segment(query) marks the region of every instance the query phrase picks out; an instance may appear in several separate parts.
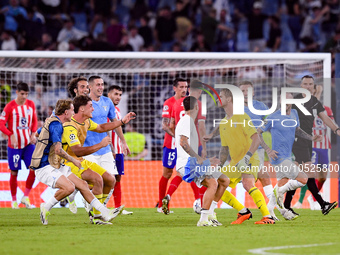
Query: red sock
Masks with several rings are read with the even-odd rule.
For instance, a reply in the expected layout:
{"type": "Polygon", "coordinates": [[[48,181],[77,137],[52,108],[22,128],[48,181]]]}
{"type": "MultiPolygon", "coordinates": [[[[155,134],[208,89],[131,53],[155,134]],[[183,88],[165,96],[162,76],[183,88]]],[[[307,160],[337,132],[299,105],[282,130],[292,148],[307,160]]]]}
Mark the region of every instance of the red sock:
{"type": "Polygon", "coordinates": [[[175,176],[172,180],[169,186],[169,188],[167,194],[171,196],[173,196],[171,195],[175,192],[182,181],[182,178],[179,176],[175,176]]]}
{"type": "Polygon", "coordinates": [[[169,179],[168,179],[163,176],[162,176],[159,183],[159,200],[158,207],[160,208],[162,205],[162,200],[165,196],[166,190],[167,190],[167,186],[169,179]]]}
{"type": "Polygon", "coordinates": [[[192,181],[190,184],[192,189],[194,193],[195,200],[196,200],[200,198],[199,189],[196,184],[196,183],[192,181]]]}
{"type": "Polygon", "coordinates": [[[201,200],[201,205],[203,205],[203,198],[204,194],[207,189],[205,186],[201,186],[203,187],[199,188],[199,192],[201,200]]]}
{"type": "Polygon", "coordinates": [[[33,184],[35,180],[35,173],[32,169],[31,171],[30,169],[29,174],[26,181],[26,186],[24,194],[24,196],[28,196],[32,188],[33,184]]]}
{"type": "Polygon", "coordinates": [[[115,206],[116,208],[121,206],[121,186],[120,182],[116,182],[114,189],[114,192],[113,193],[115,206]]]}
{"type": "Polygon", "coordinates": [[[12,201],[16,201],[17,200],[16,196],[17,192],[17,175],[12,175],[12,173],[10,176],[10,180],[9,181],[11,193],[12,199],[12,201]]]}

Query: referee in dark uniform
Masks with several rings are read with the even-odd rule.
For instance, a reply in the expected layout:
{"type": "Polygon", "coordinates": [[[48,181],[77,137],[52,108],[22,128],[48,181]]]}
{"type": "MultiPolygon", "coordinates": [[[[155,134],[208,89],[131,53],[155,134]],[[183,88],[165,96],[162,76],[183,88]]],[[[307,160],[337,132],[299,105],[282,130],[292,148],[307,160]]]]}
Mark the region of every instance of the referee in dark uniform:
{"type": "MultiPolygon", "coordinates": [[[[311,160],[312,156],[312,141],[307,140],[296,136],[295,141],[293,145],[293,153],[295,157],[295,161],[299,166],[303,166],[304,170],[308,177],[308,181],[307,184],[308,188],[321,207],[323,215],[326,215],[333,209],[337,206],[338,202],[329,203],[325,201],[320,194],[315,181],[315,172],[309,170],[316,168],[312,168],[312,164],[311,160]]],[[[335,134],[340,136],[340,129],[327,115],[323,106],[317,98],[313,96],[314,84],[314,78],[306,74],[301,80],[301,87],[310,91],[312,95],[310,100],[302,105],[313,115],[306,115],[302,113],[300,109],[293,105],[293,109],[296,109],[298,112],[300,123],[300,128],[308,134],[313,135],[312,131],[314,119],[318,115],[322,120],[335,134]]],[[[287,192],[286,197],[284,204],[285,208],[291,210],[294,214],[298,215],[291,207],[291,202],[296,190],[287,192]]],[[[294,98],[303,98],[306,96],[303,94],[299,94],[294,98]]]]}

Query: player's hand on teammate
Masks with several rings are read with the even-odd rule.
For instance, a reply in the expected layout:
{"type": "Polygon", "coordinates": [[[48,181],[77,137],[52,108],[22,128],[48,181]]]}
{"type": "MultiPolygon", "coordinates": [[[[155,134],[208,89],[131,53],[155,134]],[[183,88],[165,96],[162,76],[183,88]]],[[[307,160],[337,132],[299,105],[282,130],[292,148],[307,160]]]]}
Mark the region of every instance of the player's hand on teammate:
{"type": "Polygon", "coordinates": [[[10,136],[11,144],[12,145],[14,149],[18,148],[18,143],[16,138],[14,134],[13,134],[10,136]]]}
{"type": "Polygon", "coordinates": [[[126,114],[122,120],[124,124],[130,123],[129,122],[129,121],[136,118],[136,114],[133,112],[129,112],[127,115],[126,114]]]}
{"type": "Polygon", "coordinates": [[[210,135],[204,135],[203,137],[203,141],[208,142],[213,136],[213,134],[208,134],[210,135]]]}
{"type": "Polygon", "coordinates": [[[323,136],[321,135],[314,135],[312,139],[313,139],[314,142],[321,142],[323,138],[323,136]]]}
{"type": "Polygon", "coordinates": [[[275,160],[279,157],[277,155],[278,153],[278,152],[274,150],[268,150],[270,151],[266,151],[269,158],[273,160],[275,160]]]}
{"type": "Polygon", "coordinates": [[[80,169],[82,168],[81,162],[79,160],[75,160],[74,165],[80,169]]]}
{"type": "Polygon", "coordinates": [[[211,158],[209,158],[211,165],[212,166],[217,166],[221,164],[220,160],[216,157],[215,156],[211,158]]]}
{"type": "Polygon", "coordinates": [[[111,138],[108,136],[106,136],[100,143],[101,146],[104,147],[105,147],[111,143],[111,138]]]}

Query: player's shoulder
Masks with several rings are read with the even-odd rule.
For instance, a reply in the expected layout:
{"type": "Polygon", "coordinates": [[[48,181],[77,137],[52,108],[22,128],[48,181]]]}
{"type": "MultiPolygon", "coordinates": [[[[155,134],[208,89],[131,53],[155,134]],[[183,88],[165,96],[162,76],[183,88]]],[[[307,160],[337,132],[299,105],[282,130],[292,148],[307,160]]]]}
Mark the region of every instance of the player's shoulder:
{"type": "Polygon", "coordinates": [[[7,109],[15,107],[17,104],[15,101],[16,100],[11,100],[5,107],[5,109],[7,109]]]}
{"type": "Polygon", "coordinates": [[[256,100],[253,100],[253,104],[255,108],[261,110],[268,109],[268,106],[264,103],[260,101],[256,100]]]}
{"type": "Polygon", "coordinates": [[[165,99],[164,105],[171,105],[169,104],[173,105],[176,101],[175,97],[174,96],[170,98],[166,100],[165,99]]]}
{"type": "Polygon", "coordinates": [[[327,106],[324,106],[325,109],[328,115],[331,116],[329,115],[333,116],[333,112],[331,108],[327,106]]]}
{"type": "Polygon", "coordinates": [[[30,100],[31,99],[26,99],[26,104],[32,106],[33,105],[34,106],[35,105],[34,101],[30,100]]]}

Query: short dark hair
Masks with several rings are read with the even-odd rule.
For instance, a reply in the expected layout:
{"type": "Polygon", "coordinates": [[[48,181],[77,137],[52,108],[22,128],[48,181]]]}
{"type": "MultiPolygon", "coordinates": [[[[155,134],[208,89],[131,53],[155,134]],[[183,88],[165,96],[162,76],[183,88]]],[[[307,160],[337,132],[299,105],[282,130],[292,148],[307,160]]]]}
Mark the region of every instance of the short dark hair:
{"type": "Polygon", "coordinates": [[[16,90],[19,91],[23,91],[27,92],[29,91],[29,87],[28,84],[23,82],[19,82],[16,87],[16,90]]]}
{"type": "Polygon", "coordinates": [[[177,87],[179,82],[187,82],[187,79],[182,78],[178,77],[180,78],[176,78],[173,82],[173,86],[176,87],[177,87]]]}
{"type": "Polygon", "coordinates": [[[193,79],[190,83],[190,90],[191,92],[195,90],[201,89],[203,86],[203,84],[200,80],[196,79],[194,81],[193,79]]]}
{"type": "Polygon", "coordinates": [[[122,91],[124,90],[119,86],[117,85],[111,85],[108,90],[109,92],[115,89],[115,90],[122,91]]]}
{"type": "Polygon", "coordinates": [[[90,76],[88,80],[88,82],[92,82],[96,79],[103,79],[99,76],[95,75],[94,76],[90,76]]]}
{"type": "Polygon", "coordinates": [[[243,85],[252,85],[250,86],[254,87],[252,82],[250,81],[244,80],[246,81],[241,81],[238,86],[239,87],[243,85]]]}
{"type": "Polygon", "coordinates": [[[197,99],[195,97],[191,96],[188,96],[184,98],[183,102],[184,110],[186,111],[193,110],[197,102],[197,99]]]}
{"type": "Polygon", "coordinates": [[[70,95],[74,98],[76,96],[76,92],[75,94],[74,89],[77,89],[78,87],[78,82],[81,81],[86,81],[87,83],[87,79],[85,77],[81,76],[79,77],[74,78],[69,82],[68,87],[68,91],[70,95]]]}
{"type": "Polygon", "coordinates": [[[305,75],[300,79],[303,80],[305,78],[310,78],[314,80],[314,77],[310,75],[305,75]]]}
{"type": "Polygon", "coordinates": [[[65,111],[70,109],[71,108],[72,100],[70,99],[61,99],[57,101],[55,108],[55,115],[57,116],[62,115],[65,111]]]}
{"type": "Polygon", "coordinates": [[[233,97],[232,93],[229,89],[225,88],[226,89],[222,89],[221,92],[223,92],[226,97],[231,97],[232,99],[232,103],[233,101],[233,97]]]}
{"type": "Polygon", "coordinates": [[[85,95],[79,95],[81,96],[77,96],[73,99],[74,111],[76,113],[78,113],[80,107],[82,106],[86,106],[89,101],[93,101],[92,100],[89,96],[85,95]]]}

